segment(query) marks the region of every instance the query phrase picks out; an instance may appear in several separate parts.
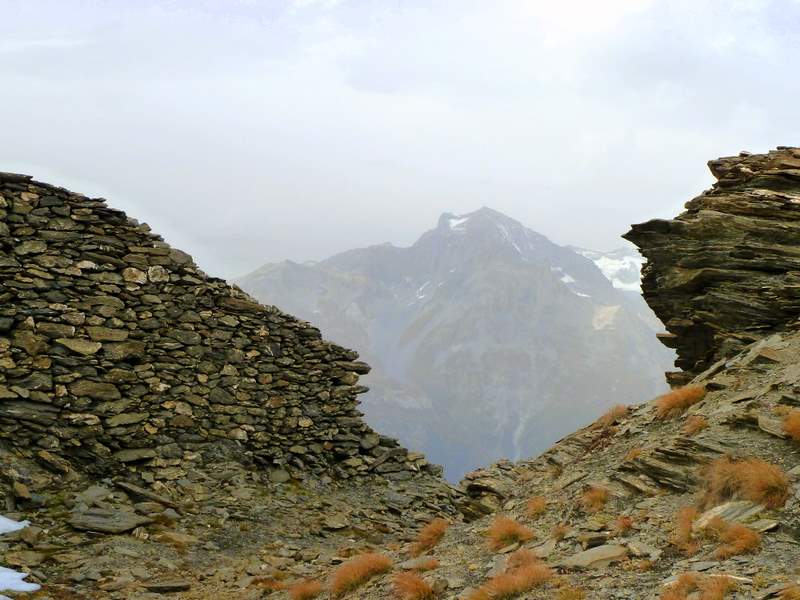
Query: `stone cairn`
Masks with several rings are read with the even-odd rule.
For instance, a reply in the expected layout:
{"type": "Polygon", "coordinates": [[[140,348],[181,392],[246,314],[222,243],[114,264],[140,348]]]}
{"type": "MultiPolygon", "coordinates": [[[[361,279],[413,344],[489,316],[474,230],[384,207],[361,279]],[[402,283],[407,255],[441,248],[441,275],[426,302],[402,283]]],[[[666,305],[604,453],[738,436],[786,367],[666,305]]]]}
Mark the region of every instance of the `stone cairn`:
{"type": "Polygon", "coordinates": [[[672,384],[682,384],[720,360],[739,351],[747,345],[795,321],[800,315],[800,148],[780,147],[766,154],[754,155],[744,152],[737,156],[709,161],[709,168],[718,181],[709,190],[685,204],[687,210],[672,220],[655,219],[635,226],[624,237],[636,244],[647,259],[643,272],[642,288],[645,299],[665,325],[669,333],[659,336],[666,345],[676,349],[679,357],[675,364],[684,371],[666,374],[672,384]]]}
{"type": "Polygon", "coordinates": [[[357,395],[368,390],[357,381],[370,368],[353,352],[323,340],[318,329],[271,306],[263,306],[234,286],[201,272],[186,253],[172,248],[148,229],[99,199],[90,198],[16,174],[0,173],[0,439],[14,450],[54,470],[66,472],[76,466],[96,476],[135,472],[143,482],[180,479],[187,460],[195,460],[211,444],[234,445],[269,472],[273,482],[311,474],[342,479],[377,474],[389,479],[407,480],[422,472],[438,474],[438,468],[370,429],[357,409],[357,395]]]}

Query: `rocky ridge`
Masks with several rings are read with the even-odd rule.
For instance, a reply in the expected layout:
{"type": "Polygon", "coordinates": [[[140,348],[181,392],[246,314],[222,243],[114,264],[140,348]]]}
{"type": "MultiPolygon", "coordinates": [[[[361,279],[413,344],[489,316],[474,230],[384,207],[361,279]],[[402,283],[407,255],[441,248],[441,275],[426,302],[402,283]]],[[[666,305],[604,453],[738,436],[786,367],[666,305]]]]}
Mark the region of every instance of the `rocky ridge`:
{"type": "Polygon", "coordinates": [[[713,187],[686,204],[686,211],[671,220],[656,219],[634,226],[624,237],[637,245],[647,261],[642,273],[643,295],[669,332],[660,339],[679,353],[676,365],[685,372],[671,374],[670,379],[677,384],[707,368],[717,360],[776,330],[782,329],[800,313],[800,250],[797,243],[800,232],[800,148],[780,147],[766,154],[742,154],[710,161],[709,168],[717,180],[713,187]]]}

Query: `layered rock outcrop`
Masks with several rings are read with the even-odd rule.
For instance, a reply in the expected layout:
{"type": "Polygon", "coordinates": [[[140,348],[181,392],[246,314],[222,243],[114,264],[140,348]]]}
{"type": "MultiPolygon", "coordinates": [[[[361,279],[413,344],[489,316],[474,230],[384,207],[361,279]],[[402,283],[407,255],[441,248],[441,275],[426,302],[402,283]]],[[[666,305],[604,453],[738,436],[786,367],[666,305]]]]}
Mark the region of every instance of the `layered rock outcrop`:
{"type": "Polygon", "coordinates": [[[397,480],[409,479],[422,470],[436,470],[420,455],[411,453],[367,427],[357,409],[357,395],[367,390],[357,380],[370,369],[356,353],[323,340],[316,328],[273,307],[261,305],[239,289],[200,271],[187,254],[172,248],[150,230],[99,199],[90,198],[16,174],[0,173],[0,437],[21,453],[57,470],[69,470],[72,462],[98,475],[135,470],[144,482],[179,479],[210,441],[230,443],[270,470],[274,480],[311,473],[344,478],[375,473],[397,480]]]}
{"type": "Polygon", "coordinates": [[[780,330],[800,316],[800,148],[779,147],[767,154],[753,155],[747,153],[710,161],[709,168],[718,181],[711,188],[686,204],[686,211],[671,220],[656,219],[635,226],[623,237],[635,243],[647,259],[643,272],[642,285],[644,297],[670,333],[660,336],[665,345],[676,349],[679,357],[675,364],[685,372],[667,374],[672,383],[682,383],[725,356],[730,355],[772,331],[780,330]]]}

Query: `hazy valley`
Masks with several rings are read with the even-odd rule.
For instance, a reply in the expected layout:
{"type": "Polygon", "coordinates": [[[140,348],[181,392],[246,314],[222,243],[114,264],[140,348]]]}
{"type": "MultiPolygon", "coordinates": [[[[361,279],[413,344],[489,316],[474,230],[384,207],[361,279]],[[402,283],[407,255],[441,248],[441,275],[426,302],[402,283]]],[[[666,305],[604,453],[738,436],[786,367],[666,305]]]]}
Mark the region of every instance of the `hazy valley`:
{"type": "Polygon", "coordinates": [[[374,370],[362,380],[371,390],[360,398],[366,419],[375,429],[398,437],[404,445],[422,450],[435,463],[443,464],[449,479],[456,481],[467,471],[502,457],[517,459],[541,452],[565,434],[592,421],[615,403],[632,403],[667,390],[662,373],[672,368],[674,353],[660,345],[654,334],[661,326],[639,293],[640,258],[634,249],[603,253],[559,246],[515,220],[487,207],[465,215],[442,214],[435,228],[422,234],[417,242],[406,249],[388,244],[347,251],[316,263],[285,262],[266,265],[238,281],[244,289],[266,304],[273,304],[320,327],[325,337],[357,349],[374,370]]]}

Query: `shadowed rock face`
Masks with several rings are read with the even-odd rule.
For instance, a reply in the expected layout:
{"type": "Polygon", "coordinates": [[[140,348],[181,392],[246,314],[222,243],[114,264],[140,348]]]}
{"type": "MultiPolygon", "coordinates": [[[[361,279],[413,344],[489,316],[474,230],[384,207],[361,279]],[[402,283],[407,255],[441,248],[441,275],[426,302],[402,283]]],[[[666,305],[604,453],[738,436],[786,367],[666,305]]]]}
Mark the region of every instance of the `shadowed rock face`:
{"type": "Polygon", "coordinates": [[[66,471],[63,461],[79,460],[84,468],[101,475],[127,469],[137,472],[144,481],[180,479],[211,443],[233,445],[269,469],[275,481],[308,473],[350,477],[375,473],[400,481],[430,467],[421,455],[408,452],[391,439],[377,435],[362,421],[355,398],[367,388],[358,384],[359,376],[370,370],[357,353],[324,341],[316,328],[273,307],[259,304],[239,289],[200,271],[186,254],[170,247],[146,227],[98,200],[34,181],[23,175],[0,173],[0,435],[25,455],[66,471]]]}
{"type": "Polygon", "coordinates": [[[648,261],[642,272],[643,296],[670,333],[660,337],[665,344],[676,349],[679,357],[675,364],[687,373],[667,374],[672,383],[680,383],[708,367],[723,356],[732,354],[771,331],[781,329],[800,315],[800,148],[780,147],[768,154],[727,157],[708,162],[711,172],[718,180],[713,187],[685,204],[687,210],[672,220],[653,220],[634,226],[624,237],[637,245],[648,261]]]}

